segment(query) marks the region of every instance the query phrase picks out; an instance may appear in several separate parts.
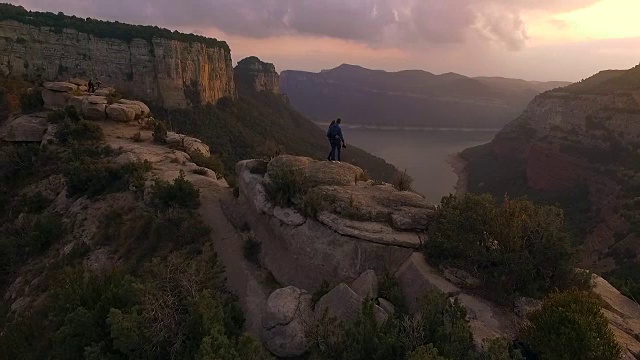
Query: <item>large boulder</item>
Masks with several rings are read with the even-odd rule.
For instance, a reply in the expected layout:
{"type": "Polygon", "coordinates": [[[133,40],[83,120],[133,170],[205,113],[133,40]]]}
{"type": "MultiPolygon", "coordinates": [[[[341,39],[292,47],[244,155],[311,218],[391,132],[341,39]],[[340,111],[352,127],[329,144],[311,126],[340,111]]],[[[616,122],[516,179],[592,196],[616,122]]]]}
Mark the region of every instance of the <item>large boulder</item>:
{"type": "MultiPolygon", "coordinates": [[[[412,233],[405,233],[413,237],[411,241],[405,240],[391,245],[390,240],[385,243],[356,238],[349,233],[342,234],[312,218],[303,219],[292,212],[287,216],[276,216],[276,207],[270,200],[264,188],[264,162],[258,160],[240,161],[236,166],[239,191],[238,206],[242,207],[252,231],[262,240],[262,265],[271,272],[277,281],[282,284],[292,285],[312,291],[319,288],[324,280],[334,283],[350,283],[359,277],[364,269],[371,269],[380,274],[386,270],[395,272],[414,251],[413,247],[420,243],[419,237],[412,233]],[[412,247],[398,246],[403,243],[410,243],[412,247]]],[[[305,163],[305,158],[300,159],[293,157],[293,163],[305,163]]],[[[272,161],[267,167],[272,171],[277,164],[272,161]]],[[[380,234],[369,234],[371,238],[381,238],[380,234]]],[[[281,161],[287,157],[279,157],[281,161]]]]}
{"type": "Polygon", "coordinates": [[[91,104],[107,104],[108,102],[105,96],[104,96],[91,95],[86,97],[86,101],[91,104]]]}
{"type": "Polygon", "coordinates": [[[116,91],[114,88],[110,87],[107,87],[96,90],[94,93],[97,96],[106,96],[115,93],[116,91]]]}
{"type": "Polygon", "coordinates": [[[63,82],[47,82],[43,84],[44,88],[51,91],[62,92],[71,92],[77,89],[77,85],[71,84],[73,83],[63,82]]]}
{"type": "Polygon", "coordinates": [[[474,342],[477,348],[482,348],[486,340],[501,337],[509,339],[514,338],[517,332],[517,324],[514,316],[509,314],[496,305],[486,301],[467,294],[461,294],[456,297],[467,310],[467,315],[473,336],[474,342]]]}
{"type": "Polygon", "coordinates": [[[210,150],[209,146],[203,143],[200,139],[194,138],[184,135],[173,132],[167,132],[166,142],[171,145],[177,146],[184,147],[184,151],[190,154],[193,154],[197,152],[200,153],[206,157],[211,156],[210,150]]]}
{"type": "Polygon", "coordinates": [[[144,103],[140,101],[129,100],[125,99],[118,100],[120,101],[118,102],[122,104],[138,107],[140,115],[143,118],[147,117],[150,113],[150,110],[148,106],[144,103]]]}
{"type": "Polygon", "coordinates": [[[351,289],[357,294],[362,297],[366,299],[373,299],[378,297],[378,280],[374,271],[372,270],[368,270],[355,280],[351,285],[351,289]]]}
{"type": "Polygon", "coordinates": [[[73,84],[79,87],[84,86],[85,88],[88,84],[88,81],[83,79],[77,78],[73,78],[69,80],[69,83],[73,84]]]}
{"type": "MultiPolygon", "coordinates": [[[[316,319],[321,319],[326,314],[329,318],[333,318],[341,322],[346,322],[354,320],[362,311],[362,306],[365,300],[364,298],[357,294],[346,284],[342,283],[337,286],[319,300],[316,304],[314,310],[316,319]]],[[[378,306],[374,304],[374,314],[378,322],[383,322],[388,318],[388,314],[384,310],[378,306]]]]}
{"type": "Polygon", "coordinates": [[[413,314],[421,310],[422,300],[430,291],[439,291],[451,295],[459,294],[462,291],[457,287],[438,274],[435,269],[426,263],[424,256],[420,253],[413,253],[409,258],[396,273],[395,276],[405,299],[408,310],[413,314]]]}
{"type": "Polygon", "coordinates": [[[308,186],[313,187],[325,185],[330,186],[342,186],[355,185],[360,178],[362,178],[364,173],[362,169],[347,163],[323,162],[318,161],[309,164],[305,169],[305,182],[308,186]]]}
{"type": "Polygon", "coordinates": [[[63,109],[67,104],[68,100],[71,96],[70,93],[51,90],[45,88],[42,91],[42,97],[44,102],[44,106],[46,109],[53,110],[63,109]]]}
{"type": "Polygon", "coordinates": [[[16,142],[41,142],[46,134],[49,125],[46,118],[30,115],[26,115],[15,119],[8,124],[4,130],[2,137],[3,141],[16,142]]]}
{"type": "Polygon", "coordinates": [[[93,120],[104,120],[106,117],[106,109],[107,105],[99,103],[92,103],[90,99],[88,99],[83,102],[82,109],[82,113],[86,119],[93,120]]]}
{"type": "Polygon", "coordinates": [[[78,112],[81,112],[82,110],[82,104],[84,103],[85,99],[85,97],[83,96],[71,96],[68,100],[68,105],[71,106],[75,107],[78,112]]]}
{"type": "Polygon", "coordinates": [[[311,158],[288,155],[280,155],[271,160],[268,165],[268,174],[272,174],[279,171],[286,170],[299,171],[303,171],[310,164],[315,161],[311,158]]]}
{"type": "Polygon", "coordinates": [[[625,352],[633,354],[636,358],[640,358],[640,305],[632,300],[621,294],[618,290],[605,280],[599,276],[593,275],[592,281],[594,286],[593,292],[598,295],[606,305],[602,309],[605,316],[609,321],[610,328],[625,352]]]}
{"type": "Polygon", "coordinates": [[[136,114],[135,110],[126,105],[122,104],[114,104],[107,106],[106,111],[108,118],[114,121],[119,122],[130,122],[136,119],[136,114]]]}
{"type": "Polygon", "coordinates": [[[304,291],[294,287],[287,287],[275,291],[269,296],[262,321],[262,326],[261,337],[265,347],[275,355],[284,358],[301,356],[309,350],[310,343],[305,335],[305,326],[309,323],[311,308],[311,296],[304,291]]]}

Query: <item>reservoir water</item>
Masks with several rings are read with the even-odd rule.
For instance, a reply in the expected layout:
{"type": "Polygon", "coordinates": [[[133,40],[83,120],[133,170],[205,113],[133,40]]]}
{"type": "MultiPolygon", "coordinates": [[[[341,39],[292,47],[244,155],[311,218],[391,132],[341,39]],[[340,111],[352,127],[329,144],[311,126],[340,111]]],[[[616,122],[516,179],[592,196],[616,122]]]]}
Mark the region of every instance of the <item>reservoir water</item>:
{"type": "Polygon", "coordinates": [[[347,144],[352,144],[386,160],[402,170],[406,169],[414,180],[414,190],[422,194],[430,201],[434,203],[439,203],[442,197],[454,192],[457,180],[457,176],[450,162],[452,156],[467,148],[490,142],[499,129],[443,129],[421,128],[377,128],[342,125],[347,144]]]}

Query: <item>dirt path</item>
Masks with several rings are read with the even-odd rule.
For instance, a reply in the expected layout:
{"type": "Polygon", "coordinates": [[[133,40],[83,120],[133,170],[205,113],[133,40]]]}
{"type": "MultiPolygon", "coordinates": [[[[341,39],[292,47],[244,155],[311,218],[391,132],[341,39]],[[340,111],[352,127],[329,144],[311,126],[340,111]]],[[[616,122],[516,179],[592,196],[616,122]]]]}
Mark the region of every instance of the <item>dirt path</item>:
{"type": "Polygon", "coordinates": [[[261,281],[261,274],[258,269],[244,258],[243,251],[243,237],[227,219],[221,207],[221,201],[232,199],[231,189],[223,189],[216,191],[212,189],[201,189],[201,196],[202,205],[199,210],[204,222],[212,228],[212,238],[217,253],[225,268],[229,288],[239,295],[247,321],[245,325],[246,331],[258,337],[260,333],[262,312],[265,307],[269,291],[261,281]]]}

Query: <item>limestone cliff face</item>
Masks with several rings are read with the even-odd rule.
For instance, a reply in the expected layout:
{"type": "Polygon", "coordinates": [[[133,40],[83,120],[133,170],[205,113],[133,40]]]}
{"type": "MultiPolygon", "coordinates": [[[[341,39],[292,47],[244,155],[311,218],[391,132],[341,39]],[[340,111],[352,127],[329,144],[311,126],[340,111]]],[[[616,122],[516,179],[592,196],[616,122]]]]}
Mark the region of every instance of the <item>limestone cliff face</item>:
{"type": "Polygon", "coordinates": [[[468,162],[470,191],[491,192],[501,197],[506,193],[512,196],[527,195],[549,202],[560,202],[567,213],[582,222],[583,238],[583,266],[602,272],[611,271],[621,264],[614,261],[617,252],[624,252],[627,260],[640,259],[634,227],[635,217],[626,210],[634,208],[639,177],[637,159],[640,140],[640,91],[621,91],[602,94],[572,92],[560,90],[543,94],[534,99],[522,115],[503,129],[491,143],[480,148],[467,150],[462,154],[468,162]]]}
{"type": "Polygon", "coordinates": [[[261,91],[265,91],[275,93],[280,93],[279,76],[273,64],[264,62],[256,57],[248,57],[238,62],[238,63],[234,70],[236,79],[238,86],[246,89],[260,92],[261,91]]]}
{"type": "Polygon", "coordinates": [[[127,92],[140,99],[155,102],[167,108],[185,108],[193,101],[214,102],[223,96],[235,96],[235,86],[230,52],[223,48],[213,48],[197,42],[187,43],[155,37],[151,42],[135,38],[131,42],[100,38],[70,29],[55,32],[52,28],[30,26],[14,21],[1,21],[0,26],[0,72],[26,76],[33,78],[41,77],[45,80],[59,80],[73,77],[92,78],[127,92]]]}

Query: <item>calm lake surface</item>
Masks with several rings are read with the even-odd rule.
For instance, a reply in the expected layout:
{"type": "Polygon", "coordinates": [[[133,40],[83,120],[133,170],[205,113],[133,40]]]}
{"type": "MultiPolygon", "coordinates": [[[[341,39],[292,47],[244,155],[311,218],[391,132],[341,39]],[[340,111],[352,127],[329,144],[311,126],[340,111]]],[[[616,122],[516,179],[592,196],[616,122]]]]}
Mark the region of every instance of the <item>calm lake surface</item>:
{"type": "Polygon", "coordinates": [[[457,176],[449,162],[452,156],[467,148],[490,142],[499,130],[455,129],[422,129],[418,128],[402,129],[386,129],[342,126],[346,141],[386,160],[402,170],[406,169],[414,179],[414,187],[416,191],[422,194],[433,203],[439,203],[442,197],[454,192],[457,176]]]}

